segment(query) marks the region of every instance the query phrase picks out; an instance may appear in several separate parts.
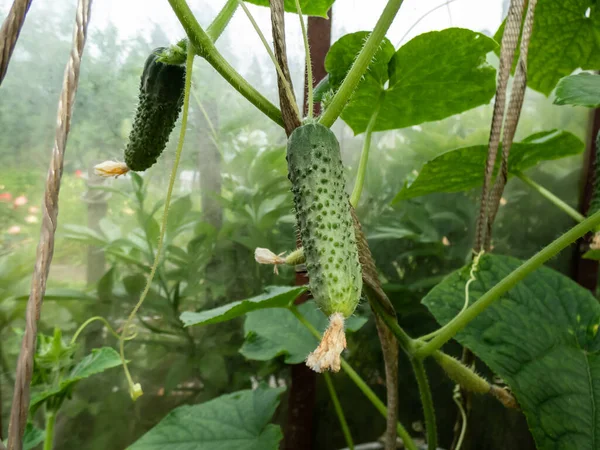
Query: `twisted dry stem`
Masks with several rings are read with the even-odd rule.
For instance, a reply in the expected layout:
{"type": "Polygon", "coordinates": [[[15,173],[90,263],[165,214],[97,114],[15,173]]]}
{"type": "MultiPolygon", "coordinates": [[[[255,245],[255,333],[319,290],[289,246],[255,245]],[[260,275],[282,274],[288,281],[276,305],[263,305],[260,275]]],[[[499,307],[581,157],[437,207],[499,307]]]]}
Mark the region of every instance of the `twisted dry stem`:
{"type": "Polygon", "coordinates": [[[508,81],[519,37],[524,6],[524,0],[512,0],[509,9],[501,44],[501,50],[496,93],[488,149],[488,155],[485,170],[484,182],[482,191],[480,209],[477,224],[476,234],[475,251],[479,252],[483,247],[486,237],[487,224],[491,183],[496,161],[497,153],[499,146],[506,104],[506,96],[508,81]]]}
{"type": "Polygon", "coordinates": [[[525,95],[527,80],[527,59],[529,42],[532,34],[534,14],[537,0],[529,0],[528,7],[522,32],[519,58],[515,72],[510,101],[509,102],[502,139],[502,157],[500,170],[496,179],[491,193],[488,207],[487,230],[484,248],[489,249],[491,246],[492,227],[499,208],[499,204],[507,181],[508,173],[508,160],[511,148],[518,123],[525,95]]]}
{"type": "Polygon", "coordinates": [[[48,172],[44,197],[42,223],[36,258],[36,263],[32,279],[26,314],[26,328],[17,365],[15,385],[9,428],[8,450],[22,450],[22,438],[28,415],[30,393],[29,391],[33,368],[33,357],[35,352],[37,333],[37,323],[39,319],[54,247],[54,237],[57,224],[58,210],[58,199],[66,144],[70,126],[82,55],[86,38],[92,0],[79,0],[76,13],[76,22],[70,56],[64,72],[63,85],[58,104],[55,140],[48,172]]]}
{"type": "MultiPolygon", "coordinates": [[[[287,82],[291,92],[293,93],[293,87],[288,64],[287,58],[285,38],[284,6],[283,0],[270,0],[272,31],[274,46],[274,54],[281,71],[287,82]]],[[[278,76],[277,78],[281,110],[286,134],[288,137],[301,124],[295,99],[288,96],[288,91],[285,86],[285,81],[278,76]]]]}
{"type": "Polygon", "coordinates": [[[15,0],[9,12],[0,29],[0,85],[5,77],[12,54],[17,41],[27,13],[33,0],[15,0]]]}
{"type": "MultiPolygon", "coordinates": [[[[396,446],[396,440],[397,434],[396,427],[398,411],[398,343],[394,335],[378,314],[375,314],[375,322],[382,348],[386,373],[387,409],[385,440],[385,450],[394,450],[396,446]]],[[[351,206],[351,210],[362,271],[363,281],[367,289],[376,294],[377,300],[368,295],[369,301],[377,301],[392,317],[396,318],[396,312],[390,300],[382,289],[375,263],[354,208],[351,206]]]]}

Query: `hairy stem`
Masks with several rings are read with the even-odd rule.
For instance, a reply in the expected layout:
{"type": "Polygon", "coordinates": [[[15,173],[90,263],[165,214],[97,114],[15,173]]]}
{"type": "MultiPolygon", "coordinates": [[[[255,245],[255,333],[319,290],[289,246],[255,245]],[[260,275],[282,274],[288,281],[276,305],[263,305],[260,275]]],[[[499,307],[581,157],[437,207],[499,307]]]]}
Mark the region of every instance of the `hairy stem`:
{"type": "Polygon", "coordinates": [[[53,450],[54,432],[54,428],[56,420],[56,411],[52,411],[45,412],[45,437],[44,441],[43,450],[53,450]]]}
{"type": "Polygon", "coordinates": [[[437,450],[437,433],[436,420],[433,401],[431,391],[424,366],[423,361],[411,357],[411,361],[419,389],[424,415],[427,440],[427,446],[428,450],[437,450]]]}
{"type": "Polygon", "coordinates": [[[339,420],[341,428],[347,445],[350,450],[354,450],[354,446],[353,441],[350,430],[346,421],[344,413],[340,403],[332,381],[329,373],[325,372],[323,374],[334,408],[339,420]]]}
{"type": "Polygon", "coordinates": [[[582,222],[585,218],[585,217],[554,194],[524,174],[519,172],[517,175],[524,183],[528,185],[552,203],[558,208],[574,219],[577,222],[582,222]]]}
{"type": "MultiPolygon", "coordinates": [[[[351,365],[342,358],[341,361],[341,367],[355,384],[367,398],[385,418],[387,415],[387,409],[385,405],[351,366],[351,365]]],[[[320,341],[322,337],[320,333],[315,328],[299,311],[295,305],[292,305],[289,309],[300,322],[320,341]]],[[[417,450],[416,444],[415,444],[407,430],[398,421],[397,426],[397,433],[403,441],[407,450],[417,450]]]]}
{"type": "Polygon", "coordinates": [[[206,30],[207,34],[212,41],[216,42],[221,35],[233,16],[238,6],[238,0],[227,0],[227,2],[206,30]]]}
{"type": "Polygon", "coordinates": [[[358,169],[355,184],[351,196],[350,201],[353,207],[357,206],[361,196],[364,184],[368,162],[372,133],[376,123],[382,100],[381,98],[380,98],[370,119],[366,130],[358,169]]]}
{"type": "Polygon", "coordinates": [[[189,107],[194,54],[194,49],[189,45],[186,63],[186,72],[184,98],[181,127],[177,149],[169,181],[164,207],[161,228],[154,261],[144,289],[137,304],[135,305],[123,327],[119,343],[121,360],[129,385],[131,397],[135,400],[141,393],[135,393],[134,384],[125,359],[124,348],[125,341],[129,338],[128,334],[130,327],[137,312],[142,305],[152,285],[152,281],[160,263],[166,229],[168,220],[169,208],[176,178],[177,178],[177,171],[181,157],[186,132],[189,107]]]}
{"type": "Polygon", "coordinates": [[[318,122],[330,128],[337,119],[366,71],[376,52],[380,46],[399,9],[404,0],[389,0],[377,23],[373,31],[369,36],[364,46],[351,67],[342,84],[334,96],[331,102],[318,122]]]}
{"type": "Polygon", "coordinates": [[[463,329],[483,311],[528,275],[573,242],[600,224],[600,213],[599,211],[565,233],[532,257],[508,275],[485,294],[476,302],[444,326],[432,340],[420,347],[413,353],[416,358],[424,358],[443,346],[447,342],[463,329]]]}
{"type": "Polygon", "coordinates": [[[189,39],[198,55],[206,59],[221,76],[256,107],[277,124],[283,127],[283,121],[280,110],[263,96],[242,77],[225,59],[218,51],[210,38],[197,21],[185,0],[168,0],[172,8],[187,34],[189,39]]]}

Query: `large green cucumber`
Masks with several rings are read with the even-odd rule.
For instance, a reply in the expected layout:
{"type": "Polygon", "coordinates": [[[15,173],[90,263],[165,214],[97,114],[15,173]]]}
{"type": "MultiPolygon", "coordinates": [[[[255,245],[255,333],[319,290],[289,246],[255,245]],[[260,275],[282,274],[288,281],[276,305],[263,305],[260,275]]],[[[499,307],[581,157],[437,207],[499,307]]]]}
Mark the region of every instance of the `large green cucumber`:
{"type": "Polygon", "coordinates": [[[334,134],[326,127],[317,123],[309,123],[296,129],[288,139],[287,154],[289,178],[292,183],[297,221],[306,261],[312,295],[323,312],[328,316],[334,313],[339,313],[348,318],[354,311],[359,302],[362,288],[362,276],[348,195],[345,190],[344,168],[341,159],[339,144],[334,134]]]}
{"type": "Polygon", "coordinates": [[[125,153],[125,162],[129,169],[136,171],[144,171],[153,165],[165,148],[171,133],[174,127],[182,107],[185,81],[185,67],[181,65],[166,64],[159,61],[160,56],[166,49],[161,47],[154,50],[146,60],[141,79],[139,93],[139,100],[125,153]]]}

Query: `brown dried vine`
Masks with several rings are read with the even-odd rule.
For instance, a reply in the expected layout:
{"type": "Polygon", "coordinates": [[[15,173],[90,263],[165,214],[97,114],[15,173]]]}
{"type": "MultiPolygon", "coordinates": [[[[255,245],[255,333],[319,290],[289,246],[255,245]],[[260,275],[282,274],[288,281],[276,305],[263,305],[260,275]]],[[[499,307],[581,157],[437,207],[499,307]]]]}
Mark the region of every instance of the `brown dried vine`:
{"type": "MultiPolygon", "coordinates": [[[[397,435],[396,426],[398,415],[398,343],[394,334],[379,315],[374,313],[376,325],[383,352],[386,376],[387,406],[388,413],[386,419],[385,450],[396,450],[396,439],[397,435]]],[[[392,317],[396,318],[396,312],[390,300],[382,289],[374,260],[361,226],[353,207],[350,207],[353,219],[361,266],[363,281],[372,293],[376,293],[376,298],[368,296],[369,302],[377,301],[392,317]]]]}
{"type": "Polygon", "coordinates": [[[9,428],[8,450],[22,450],[22,439],[27,419],[30,396],[30,385],[33,368],[33,358],[36,346],[37,328],[54,248],[54,236],[57,225],[58,209],[58,199],[63,168],[65,148],[70,127],[73,108],[79,77],[81,60],[86,38],[92,0],[78,0],[72,49],[65,69],[62,88],[57,109],[57,122],[54,145],[47,177],[42,212],[42,223],[30,293],[27,305],[26,318],[26,327],[18,360],[9,428]]]}
{"type": "MultiPolygon", "coordinates": [[[[523,23],[523,14],[526,2],[522,0],[511,0],[501,44],[500,61],[495,101],[492,119],[484,181],[481,197],[480,210],[476,227],[476,239],[474,247],[475,252],[491,250],[492,229],[508,177],[508,161],[512,144],[520,116],[527,84],[527,62],[528,48],[533,26],[534,12],[538,0],[529,0],[526,15],[523,23]],[[506,109],[506,97],[509,77],[519,39],[521,39],[519,59],[516,66],[509,104],[506,109]],[[491,184],[497,161],[497,154],[502,133],[502,151],[500,165],[493,187],[491,184]]],[[[470,393],[461,389],[461,401],[468,417],[471,408],[470,393]]],[[[473,353],[468,348],[463,348],[462,363],[468,366],[473,365],[475,360],[473,353]]],[[[452,450],[456,447],[460,433],[462,417],[459,413],[455,426],[455,435],[452,450]]]]}
{"type": "Polygon", "coordinates": [[[28,11],[33,0],[15,0],[9,12],[0,29],[0,86],[7,72],[10,60],[28,11]]]}

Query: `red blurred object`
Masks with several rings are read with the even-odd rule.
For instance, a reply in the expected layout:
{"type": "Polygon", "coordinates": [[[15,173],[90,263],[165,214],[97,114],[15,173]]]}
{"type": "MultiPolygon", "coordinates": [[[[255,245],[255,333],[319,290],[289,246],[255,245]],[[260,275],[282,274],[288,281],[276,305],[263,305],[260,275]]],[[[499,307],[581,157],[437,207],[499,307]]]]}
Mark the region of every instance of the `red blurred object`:
{"type": "Polygon", "coordinates": [[[74,171],[76,177],[78,178],[82,178],[83,174],[82,170],[78,169],[76,171],[75,169],[75,173],[74,171]]]}
{"type": "Polygon", "coordinates": [[[12,196],[11,193],[7,192],[3,192],[5,193],[0,193],[0,201],[5,202],[9,202],[12,200],[12,196]]]}

